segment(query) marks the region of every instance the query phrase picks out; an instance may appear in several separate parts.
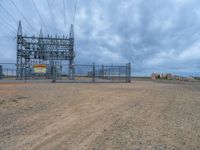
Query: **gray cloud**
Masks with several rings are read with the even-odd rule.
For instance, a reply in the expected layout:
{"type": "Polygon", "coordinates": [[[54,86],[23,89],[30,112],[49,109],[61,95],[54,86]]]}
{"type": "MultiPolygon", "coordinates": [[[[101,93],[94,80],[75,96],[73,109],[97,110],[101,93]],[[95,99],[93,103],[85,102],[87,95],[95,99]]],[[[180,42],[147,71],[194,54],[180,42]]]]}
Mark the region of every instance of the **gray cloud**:
{"type": "MultiPolygon", "coordinates": [[[[87,0],[81,1],[79,0],[75,23],[76,51],[76,63],[90,63],[95,62],[99,64],[103,63],[110,64],[119,64],[132,61],[135,75],[147,75],[154,71],[169,72],[185,75],[200,75],[200,40],[199,36],[200,16],[200,4],[198,0],[170,0],[166,1],[162,0],[103,0],[98,1],[94,0],[87,0]]],[[[16,17],[17,20],[22,19],[24,27],[28,34],[38,34],[42,23],[33,5],[31,0],[14,0],[17,5],[35,29],[31,31],[31,29],[13,5],[6,0],[0,0],[0,3],[8,10],[12,10],[12,14],[16,17]]],[[[69,26],[73,21],[74,0],[65,0],[66,4],[66,18],[67,26],[64,25],[62,0],[52,1],[54,0],[48,0],[50,2],[55,20],[56,27],[59,35],[68,34],[69,26]]],[[[12,39],[15,35],[0,23],[1,32],[0,33],[1,43],[0,60],[15,60],[15,41],[12,39]],[[7,39],[3,37],[8,36],[7,39]]],[[[47,27],[47,33],[56,34],[52,21],[49,9],[46,0],[34,0],[39,11],[47,27]]],[[[0,18],[3,18],[9,21],[13,26],[17,27],[16,22],[0,8],[0,18]]]]}

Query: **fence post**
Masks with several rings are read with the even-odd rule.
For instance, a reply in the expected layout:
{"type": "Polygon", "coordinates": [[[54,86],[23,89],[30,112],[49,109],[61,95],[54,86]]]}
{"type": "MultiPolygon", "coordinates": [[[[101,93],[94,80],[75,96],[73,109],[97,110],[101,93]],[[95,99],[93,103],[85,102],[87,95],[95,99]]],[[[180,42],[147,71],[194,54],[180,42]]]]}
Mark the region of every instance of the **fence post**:
{"type": "Polygon", "coordinates": [[[109,67],[109,78],[108,78],[110,81],[111,77],[111,69],[109,67]]]}
{"type": "Polygon", "coordinates": [[[24,73],[25,84],[27,81],[27,66],[25,66],[25,75],[24,73]]]}
{"type": "Polygon", "coordinates": [[[102,63],[102,79],[104,79],[104,65],[102,63]]]}
{"type": "Polygon", "coordinates": [[[3,74],[2,65],[0,65],[0,79],[4,78],[3,77],[3,74]]]}
{"type": "Polygon", "coordinates": [[[56,81],[56,68],[54,64],[52,67],[52,71],[53,75],[52,82],[55,83],[56,81]]]}
{"type": "Polygon", "coordinates": [[[93,63],[93,68],[92,77],[92,81],[95,82],[95,63],[93,63]]]}
{"type": "Polygon", "coordinates": [[[120,67],[119,65],[119,69],[118,72],[119,70],[118,77],[119,82],[120,80],[120,70],[121,72],[120,67]]]}
{"type": "Polygon", "coordinates": [[[127,68],[128,70],[127,74],[128,72],[128,81],[127,79],[128,83],[131,83],[131,63],[128,63],[127,67],[129,68],[127,68]]]}
{"type": "Polygon", "coordinates": [[[114,74],[113,63],[111,66],[111,80],[113,83],[114,78],[114,74]]]}

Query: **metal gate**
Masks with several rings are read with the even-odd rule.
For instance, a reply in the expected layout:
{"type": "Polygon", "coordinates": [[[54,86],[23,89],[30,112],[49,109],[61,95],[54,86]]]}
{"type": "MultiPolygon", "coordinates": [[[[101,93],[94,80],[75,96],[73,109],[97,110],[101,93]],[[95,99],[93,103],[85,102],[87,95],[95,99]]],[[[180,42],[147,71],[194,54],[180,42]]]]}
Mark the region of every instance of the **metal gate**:
{"type": "Polygon", "coordinates": [[[17,65],[13,63],[3,63],[1,64],[0,65],[0,79],[6,81],[16,80],[21,81],[29,82],[33,81],[33,82],[37,80],[38,82],[43,81],[53,82],[74,83],[72,82],[85,83],[91,82],[98,83],[127,83],[131,82],[131,65],[130,63],[123,65],[97,65],[94,63],[89,65],[79,64],[75,64],[74,67],[74,75],[73,79],[69,79],[69,75],[68,64],[57,63],[53,63],[50,65],[39,64],[35,65],[31,65],[31,68],[24,68],[25,72],[24,71],[25,77],[20,80],[17,78],[16,73],[16,67],[17,65]]]}

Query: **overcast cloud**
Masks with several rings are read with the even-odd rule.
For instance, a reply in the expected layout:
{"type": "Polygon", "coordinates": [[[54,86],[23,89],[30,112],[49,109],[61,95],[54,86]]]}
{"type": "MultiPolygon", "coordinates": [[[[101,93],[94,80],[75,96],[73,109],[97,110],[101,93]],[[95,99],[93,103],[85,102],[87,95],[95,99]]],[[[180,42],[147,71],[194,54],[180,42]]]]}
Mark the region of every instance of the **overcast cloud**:
{"type": "MultiPolygon", "coordinates": [[[[121,64],[131,62],[133,67],[133,71],[135,75],[148,75],[154,72],[169,72],[184,75],[200,75],[200,0],[78,0],[77,10],[75,20],[76,62],[86,64],[94,62],[97,64],[121,64]]],[[[22,19],[22,24],[25,34],[37,35],[42,25],[44,34],[57,34],[59,35],[68,34],[70,24],[73,23],[73,16],[75,0],[65,0],[66,20],[66,26],[64,23],[64,9],[63,0],[49,0],[55,22],[53,23],[48,5],[47,0],[1,0],[0,1],[0,62],[15,62],[16,58],[16,46],[15,35],[17,28],[17,21],[22,19]],[[28,21],[25,20],[16,8],[11,1],[15,3],[28,21]],[[34,1],[39,12],[42,18],[41,20],[34,6],[33,1],[34,1]],[[6,10],[10,13],[9,15],[6,10]],[[8,25],[5,21],[9,23],[8,25]]]]}

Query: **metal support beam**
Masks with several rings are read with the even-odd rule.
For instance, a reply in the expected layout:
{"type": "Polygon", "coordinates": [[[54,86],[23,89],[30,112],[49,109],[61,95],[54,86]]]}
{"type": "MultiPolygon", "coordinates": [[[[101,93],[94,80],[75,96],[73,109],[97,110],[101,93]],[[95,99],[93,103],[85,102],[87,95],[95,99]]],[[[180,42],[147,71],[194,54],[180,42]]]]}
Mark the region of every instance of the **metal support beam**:
{"type": "Polygon", "coordinates": [[[75,71],[74,66],[74,59],[75,55],[74,50],[74,36],[73,25],[71,25],[70,32],[70,37],[69,35],[70,39],[70,43],[71,43],[69,50],[69,54],[72,56],[69,60],[69,73],[68,77],[70,80],[74,80],[74,75],[75,71]]]}
{"type": "MultiPolygon", "coordinates": [[[[61,61],[69,61],[69,79],[72,80],[74,79],[74,60],[75,56],[74,47],[74,36],[73,25],[71,25],[70,34],[68,39],[66,36],[61,37],[57,36],[53,37],[48,35],[46,36],[43,35],[42,29],[41,29],[38,37],[34,36],[29,36],[23,35],[21,21],[19,21],[19,23],[17,35],[17,54],[16,79],[20,80],[24,79],[29,75],[33,74],[33,65],[35,65],[30,63],[31,62],[35,62],[40,64],[44,64],[44,62],[47,66],[51,66],[51,60],[52,62],[61,64],[61,61]]],[[[48,75],[48,73],[45,74],[48,75]]]]}
{"type": "Polygon", "coordinates": [[[126,81],[127,83],[131,83],[131,63],[127,63],[129,64],[126,64],[126,81]]]}
{"type": "Polygon", "coordinates": [[[56,72],[57,74],[56,70],[56,66],[54,64],[52,67],[52,75],[53,73],[52,82],[55,83],[56,81],[56,72]]]}
{"type": "Polygon", "coordinates": [[[4,78],[3,77],[3,69],[1,64],[0,66],[0,79],[4,78]]]}
{"type": "Polygon", "coordinates": [[[92,81],[95,82],[95,63],[93,63],[93,67],[92,76],[92,81]]]}

